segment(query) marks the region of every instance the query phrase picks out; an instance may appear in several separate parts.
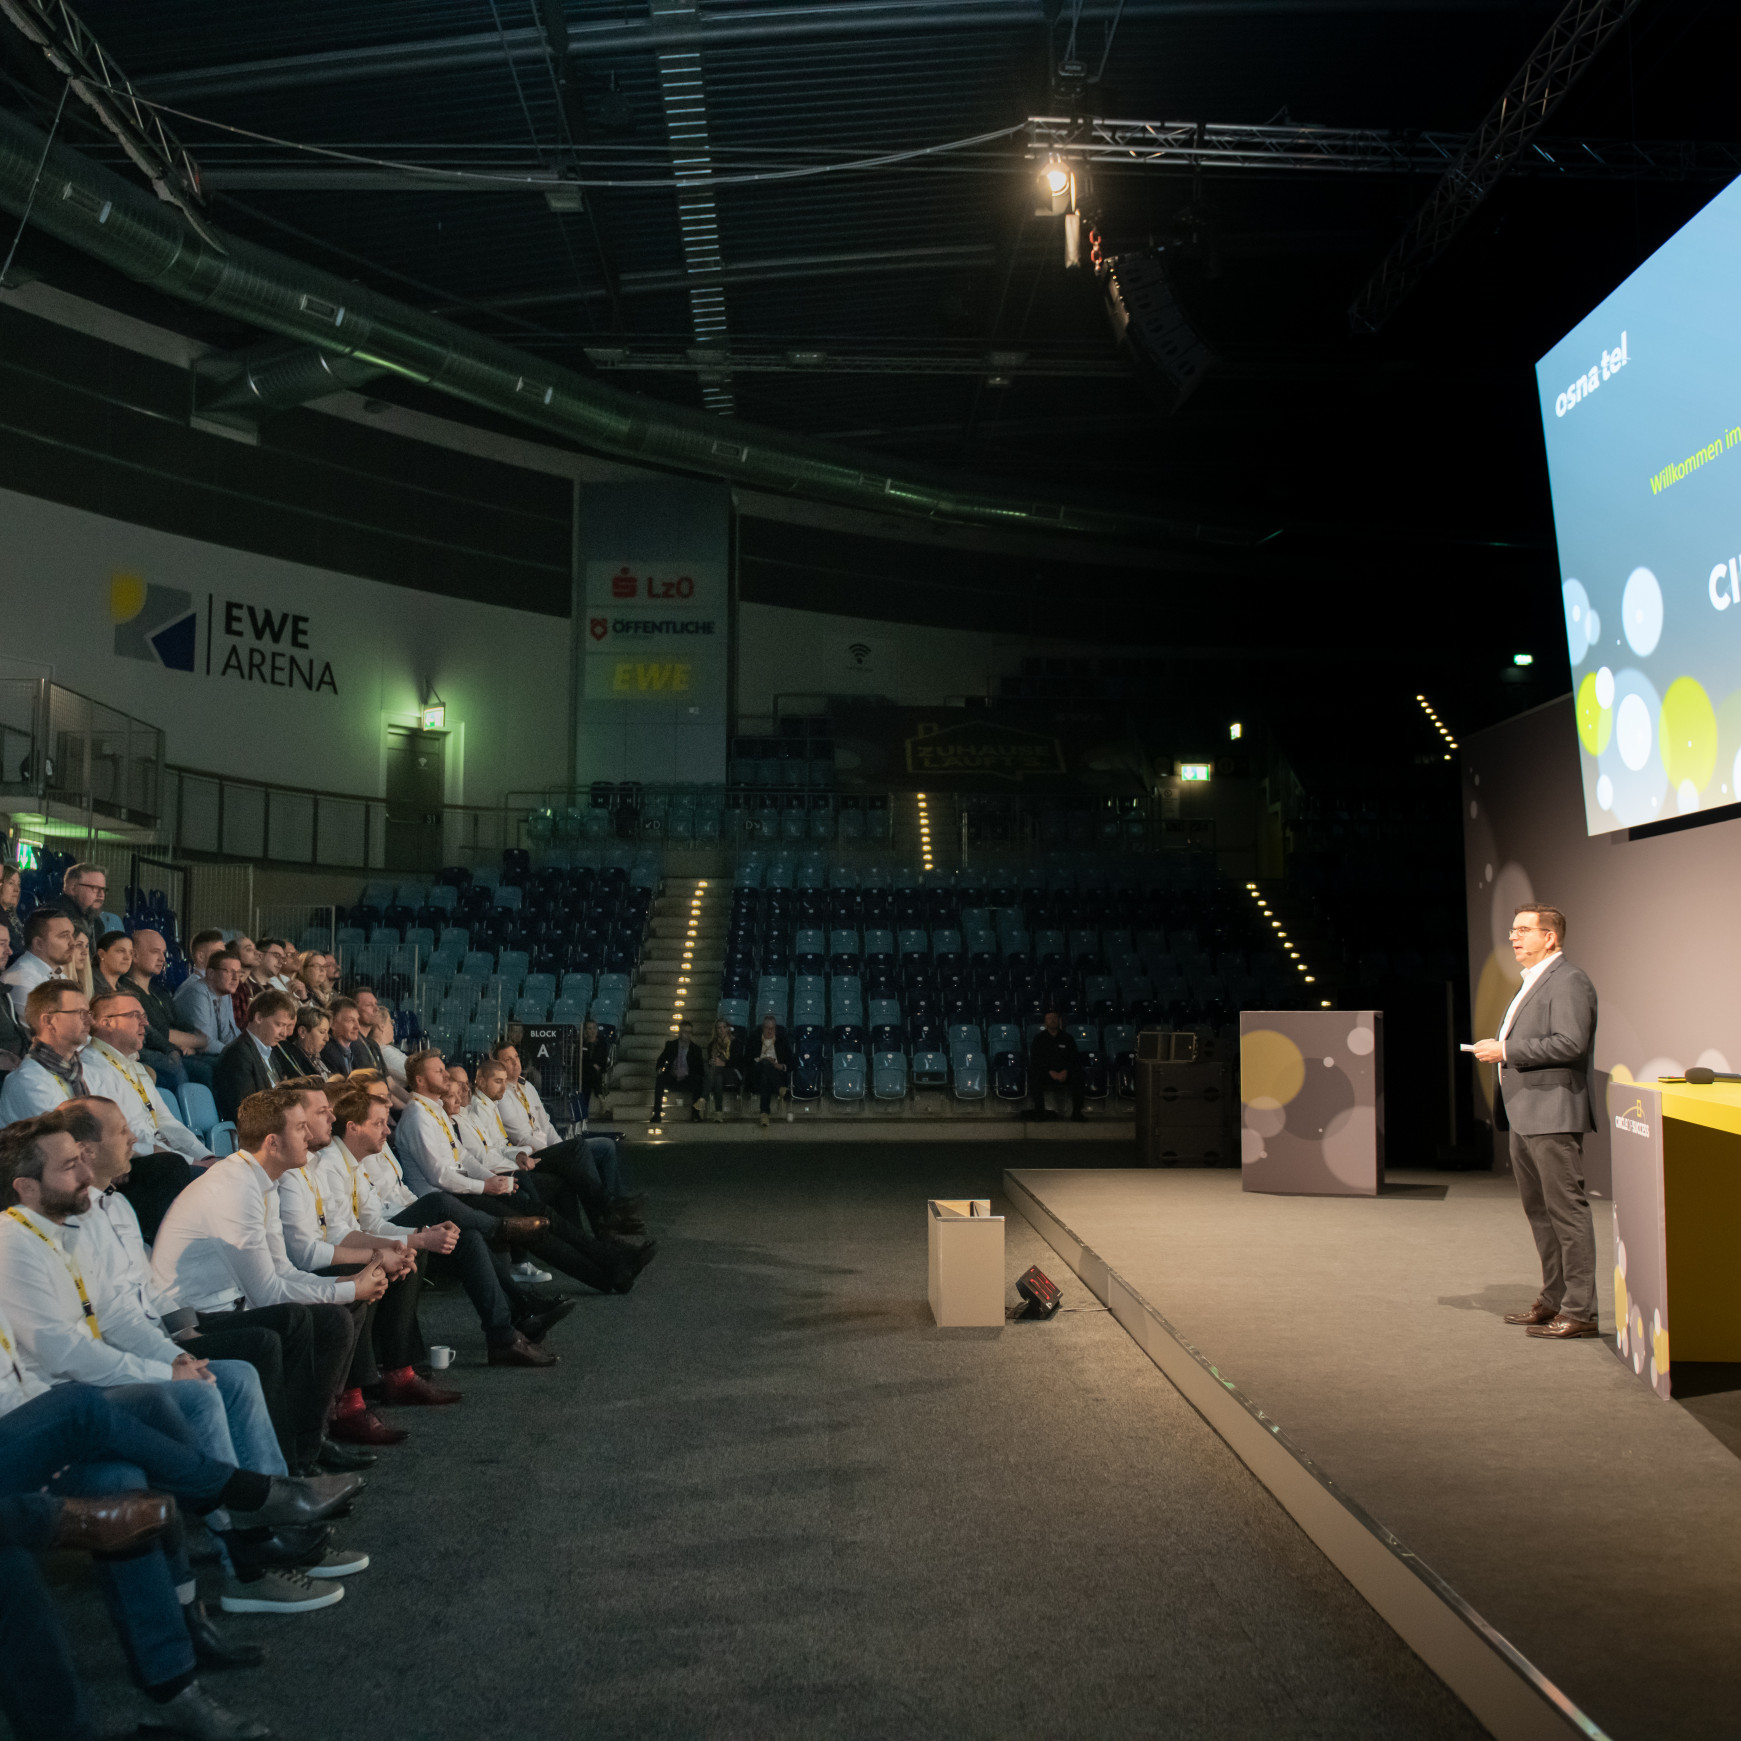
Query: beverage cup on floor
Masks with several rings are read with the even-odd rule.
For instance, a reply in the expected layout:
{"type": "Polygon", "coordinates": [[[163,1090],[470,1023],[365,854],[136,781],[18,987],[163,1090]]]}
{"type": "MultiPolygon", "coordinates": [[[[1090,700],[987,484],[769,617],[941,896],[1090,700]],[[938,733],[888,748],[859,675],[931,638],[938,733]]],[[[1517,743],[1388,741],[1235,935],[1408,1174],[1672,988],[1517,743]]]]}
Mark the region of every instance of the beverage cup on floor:
{"type": "Polygon", "coordinates": [[[451,1346],[437,1345],[429,1349],[430,1364],[433,1369],[439,1371],[445,1370],[451,1366],[455,1358],[455,1351],[451,1346]]]}

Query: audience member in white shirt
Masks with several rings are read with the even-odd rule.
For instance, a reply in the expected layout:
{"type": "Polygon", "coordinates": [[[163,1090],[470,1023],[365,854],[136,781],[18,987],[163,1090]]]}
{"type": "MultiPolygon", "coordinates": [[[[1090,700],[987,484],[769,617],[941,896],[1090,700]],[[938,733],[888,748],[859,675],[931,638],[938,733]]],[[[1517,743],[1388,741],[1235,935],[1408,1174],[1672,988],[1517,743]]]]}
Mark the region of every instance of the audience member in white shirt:
{"type": "Polygon", "coordinates": [[[350,1280],[322,1278],[295,1269],[285,1254],[276,1186],[281,1178],[307,1160],[307,1120],[299,1092],[277,1088],[248,1097],[239,1109],[238,1133],[244,1149],[213,1164],[174,1201],[165,1217],[152,1253],[154,1279],[199,1313],[200,1329],[266,1328],[283,1338],[287,1434],[292,1442],[292,1469],[366,1467],[359,1454],[326,1440],[326,1422],[349,1369],[360,1316],[349,1308],[381,1297],[388,1283],[380,1264],[372,1264],[350,1280]]]}
{"type": "Polygon", "coordinates": [[[76,929],[69,917],[55,909],[39,908],[24,923],[24,950],[0,978],[10,994],[17,1019],[26,1021],[26,1001],[30,991],[47,980],[65,978],[72,955],[76,929]]]}

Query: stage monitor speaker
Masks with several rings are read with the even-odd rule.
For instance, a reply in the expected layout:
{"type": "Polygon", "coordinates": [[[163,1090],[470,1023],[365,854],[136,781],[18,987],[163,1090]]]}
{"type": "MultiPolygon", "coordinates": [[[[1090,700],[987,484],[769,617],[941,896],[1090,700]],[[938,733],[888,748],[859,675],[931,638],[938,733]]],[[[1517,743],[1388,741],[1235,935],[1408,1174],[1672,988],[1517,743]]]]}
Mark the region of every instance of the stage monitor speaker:
{"type": "Polygon", "coordinates": [[[1017,1291],[1028,1304],[1017,1316],[1022,1320],[1048,1319],[1055,1314],[1061,1303],[1061,1290],[1036,1266],[1030,1268],[1016,1283],[1017,1291]]]}
{"type": "Polygon", "coordinates": [[[1213,367],[1218,359],[1193,328],[1177,302],[1163,262],[1150,254],[1122,254],[1112,260],[1106,282],[1109,316],[1116,339],[1127,346],[1160,403],[1168,411],[1177,409],[1213,367]]]}
{"type": "Polygon", "coordinates": [[[1190,1031],[1170,1032],[1158,1029],[1142,1029],[1137,1034],[1137,1058],[1141,1061],[1156,1061],[1186,1063],[1194,1063],[1197,1058],[1198,1035],[1190,1031]]]}

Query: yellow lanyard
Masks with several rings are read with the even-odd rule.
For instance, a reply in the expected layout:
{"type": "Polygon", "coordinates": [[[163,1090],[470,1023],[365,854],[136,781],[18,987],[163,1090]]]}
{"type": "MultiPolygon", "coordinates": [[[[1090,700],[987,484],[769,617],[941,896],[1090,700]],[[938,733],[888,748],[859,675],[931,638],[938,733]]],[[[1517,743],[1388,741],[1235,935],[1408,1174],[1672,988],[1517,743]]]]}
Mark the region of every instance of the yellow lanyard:
{"type": "Polygon", "coordinates": [[[320,1228],[323,1233],[327,1231],[327,1221],[322,1195],[306,1164],[300,1173],[314,1199],[320,1228]]]}
{"type": "Polygon", "coordinates": [[[49,1247],[62,1261],[75,1285],[82,1307],[85,1324],[93,1340],[101,1340],[99,1322],[81,1273],[69,1254],[33,1224],[22,1209],[13,1208],[6,1211],[7,1215],[49,1247]]]}
{"type": "Polygon", "coordinates": [[[140,1080],[129,1067],[127,1062],[122,1056],[111,1049],[107,1049],[107,1054],[119,1072],[130,1084],[138,1095],[150,1117],[154,1128],[160,1130],[161,1126],[156,1111],[144,1086],[140,1080]]]}
{"type": "Polygon", "coordinates": [[[460,1164],[460,1148],[452,1127],[444,1110],[437,1111],[431,1107],[430,1103],[419,1096],[419,1104],[436,1119],[449,1143],[456,1166],[460,1164]]]}
{"type": "Polygon", "coordinates": [[[535,1124],[531,1110],[530,1103],[520,1083],[516,1082],[511,1084],[527,1116],[529,1123],[535,1124]]]}
{"type": "Polygon", "coordinates": [[[16,1378],[22,1387],[25,1382],[25,1377],[13,1344],[4,1331],[0,1329],[0,1348],[4,1350],[16,1378]]]}
{"type": "Polygon", "coordinates": [[[507,1133],[499,1112],[494,1101],[490,1101],[489,1103],[504,1145],[508,1143],[507,1133]]]}
{"type": "Polygon", "coordinates": [[[351,1184],[351,1203],[354,1217],[360,1228],[360,1205],[358,1191],[358,1168],[341,1142],[338,1147],[351,1184]]]}

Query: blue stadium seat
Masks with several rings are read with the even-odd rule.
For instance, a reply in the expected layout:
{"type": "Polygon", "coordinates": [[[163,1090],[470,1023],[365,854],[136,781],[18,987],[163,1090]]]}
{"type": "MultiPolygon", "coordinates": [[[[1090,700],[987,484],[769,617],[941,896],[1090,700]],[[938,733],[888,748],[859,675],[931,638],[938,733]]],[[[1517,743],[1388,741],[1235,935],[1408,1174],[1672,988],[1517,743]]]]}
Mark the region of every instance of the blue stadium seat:
{"type": "Polygon", "coordinates": [[[722,998],[718,1005],[718,1015],[740,1030],[747,1030],[750,1024],[750,1005],[748,999],[722,998]]]}
{"type": "Polygon", "coordinates": [[[953,1091],[958,1100],[981,1101],[986,1098],[988,1081],[987,1062],[983,1053],[974,1051],[952,1052],[950,1063],[953,1091]]]}
{"type": "Polygon", "coordinates": [[[789,1011],[789,997],[788,982],[784,976],[763,976],[758,982],[754,1008],[755,1021],[759,1022],[769,1015],[773,1015],[780,1026],[787,1026],[789,1011]]]}
{"type": "Polygon", "coordinates": [[[795,953],[801,955],[823,956],[826,952],[824,931],[816,927],[800,928],[796,933],[794,944],[795,953]]]}
{"type": "Polygon", "coordinates": [[[1028,1099],[1027,1069],[1022,1056],[1015,1050],[996,1053],[992,1060],[992,1074],[993,1090],[998,1100],[1009,1103],[1024,1102],[1028,1099]]]}
{"type": "Polygon", "coordinates": [[[945,1089],[948,1085],[949,1076],[947,1056],[940,1050],[915,1050],[911,1059],[912,1082],[915,1089],[945,1089]]]}
{"type": "Polygon", "coordinates": [[[551,1002],[547,998],[522,995],[513,1004],[513,1020],[518,1023],[533,1025],[543,1024],[551,1020],[551,1002]]]}
{"type": "Polygon", "coordinates": [[[834,1100],[845,1102],[861,1102],[865,1099],[867,1068],[863,1053],[837,1053],[832,1058],[831,1089],[834,1100]]]}
{"type": "Polygon", "coordinates": [[[872,1080],[874,1098],[887,1101],[904,1100],[907,1094],[907,1060],[904,1053],[897,1051],[885,1051],[874,1054],[872,1080]]]}
{"type": "Polygon", "coordinates": [[[916,927],[903,927],[898,934],[899,949],[902,956],[925,955],[930,954],[930,936],[926,930],[916,927]]]}
{"type": "Polygon", "coordinates": [[[1065,1030],[1077,1046],[1079,1051],[1099,1051],[1099,1038],[1097,1030],[1087,1022],[1072,1021],[1065,1024],[1065,1030]]]}
{"type": "Polygon", "coordinates": [[[984,1050],[978,1026],[968,1023],[953,1023],[947,1027],[947,1038],[950,1051],[965,1050],[980,1052],[984,1050]]]}
{"type": "Polygon", "coordinates": [[[898,1001],[895,997],[882,997],[872,994],[868,1004],[868,1019],[872,1024],[899,1023],[901,1019],[901,1013],[898,1001]]]}
{"type": "Polygon", "coordinates": [[[932,930],[931,941],[934,954],[938,957],[960,955],[963,950],[963,942],[962,933],[957,929],[947,927],[932,930]]]}
{"type": "Polygon", "coordinates": [[[588,1003],[585,997],[571,997],[563,996],[556,1000],[552,1010],[551,1019],[555,1024],[579,1026],[583,1024],[587,1016],[588,1003]]]}
{"type": "Polygon", "coordinates": [[[215,1102],[210,1091],[204,1085],[189,1081],[182,1090],[179,1097],[186,1123],[214,1154],[223,1155],[233,1152],[236,1146],[236,1127],[233,1122],[220,1120],[215,1102]]]}

